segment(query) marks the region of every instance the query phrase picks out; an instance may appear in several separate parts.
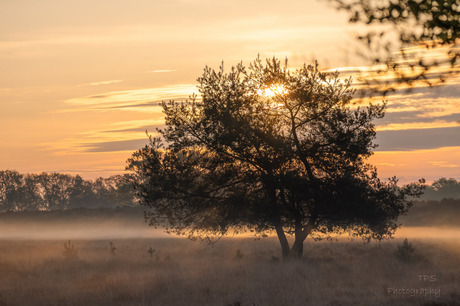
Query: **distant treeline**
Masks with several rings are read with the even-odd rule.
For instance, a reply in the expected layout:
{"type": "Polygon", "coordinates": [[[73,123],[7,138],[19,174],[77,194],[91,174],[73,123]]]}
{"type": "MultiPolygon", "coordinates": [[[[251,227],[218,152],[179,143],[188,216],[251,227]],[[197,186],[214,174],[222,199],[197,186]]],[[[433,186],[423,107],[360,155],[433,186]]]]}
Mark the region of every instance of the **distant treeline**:
{"type": "Polygon", "coordinates": [[[413,207],[411,207],[407,215],[401,218],[402,224],[409,226],[460,226],[459,219],[460,221],[460,199],[447,198],[447,199],[438,200],[416,201],[413,207]]]}
{"type": "Polygon", "coordinates": [[[85,180],[79,175],[74,176],[66,174],[58,173],[22,174],[13,170],[0,171],[0,211],[15,211],[38,210],[46,211],[76,208],[92,208],[109,207],[134,206],[136,202],[134,194],[133,183],[134,179],[132,175],[128,174],[120,175],[115,175],[108,178],[98,178],[94,180],[85,180]]]}
{"type": "Polygon", "coordinates": [[[432,183],[430,186],[428,186],[421,198],[423,200],[432,200],[455,199],[460,199],[460,182],[453,178],[440,178],[432,183]]]}
{"type": "MultiPolygon", "coordinates": [[[[130,174],[116,175],[106,178],[98,178],[94,180],[85,180],[79,175],[74,176],[67,174],[57,173],[23,174],[13,170],[0,171],[0,211],[16,211],[37,210],[46,211],[79,208],[90,208],[136,206],[135,192],[133,188],[134,176],[130,174]]],[[[460,199],[460,182],[455,179],[440,178],[428,186],[420,200],[429,201],[447,199],[460,199]]]]}

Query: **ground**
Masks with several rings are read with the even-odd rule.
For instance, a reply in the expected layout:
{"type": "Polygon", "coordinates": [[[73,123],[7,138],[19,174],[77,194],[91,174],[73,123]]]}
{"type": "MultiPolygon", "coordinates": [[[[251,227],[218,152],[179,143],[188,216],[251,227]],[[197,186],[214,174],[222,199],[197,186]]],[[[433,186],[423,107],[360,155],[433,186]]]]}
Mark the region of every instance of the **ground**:
{"type": "Polygon", "coordinates": [[[306,253],[302,261],[284,263],[278,260],[279,246],[275,238],[256,240],[245,238],[227,238],[212,247],[203,243],[174,238],[132,239],[110,240],[115,248],[115,255],[111,252],[109,240],[72,240],[71,245],[77,249],[77,259],[65,254],[64,240],[44,240],[6,239],[0,240],[0,305],[233,305],[460,305],[460,243],[458,237],[438,239],[409,239],[415,249],[415,257],[407,262],[399,260],[395,254],[398,245],[402,245],[402,238],[378,243],[363,244],[360,240],[351,241],[347,239],[317,242],[310,240],[305,243],[306,253]],[[156,251],[148,253],[149,248],[156,251]]]}

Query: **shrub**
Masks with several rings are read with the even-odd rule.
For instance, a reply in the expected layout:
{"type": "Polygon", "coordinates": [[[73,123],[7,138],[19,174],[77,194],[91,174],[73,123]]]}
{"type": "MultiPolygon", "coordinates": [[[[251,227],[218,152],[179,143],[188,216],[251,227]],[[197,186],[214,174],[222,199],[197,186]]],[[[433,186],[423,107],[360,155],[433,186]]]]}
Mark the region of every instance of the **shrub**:
{"type": "Polygon", "coordinates": [[[397,246],[398,248],[395,254],[398,259],[405,262],[412,262],[416,260],[418,258],[415,253],[415,249],[412,245],[411,242],[410,244],[406,238],[402,244],[397,246]]]}
{"type": "Polygon", "coordinates": [[[78,248],[77,248],[72,244],[70,240],[69,241],[64,243],[64,250],[63,255],[65,260],[67,261],[76,260],[78,257],[78,248]]]}
{"type": "Polygon", "coordinates": [[[236,253],[235,260],[239,260],[243,258],[244,255],[242,254],[240,249],[237,249],[236,253]]]}

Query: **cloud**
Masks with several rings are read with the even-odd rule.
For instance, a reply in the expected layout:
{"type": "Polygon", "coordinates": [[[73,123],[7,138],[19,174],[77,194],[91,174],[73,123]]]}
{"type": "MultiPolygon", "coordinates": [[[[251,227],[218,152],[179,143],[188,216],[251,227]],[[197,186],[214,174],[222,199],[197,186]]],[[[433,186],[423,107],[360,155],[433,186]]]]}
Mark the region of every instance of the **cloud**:
{"type": "Polygon", "coordinates": [[[457,168],[460,166],[456,164],[450,164],[446,161],[431,161],[428,163],[434,166],[445,168],[457,168]]]}
{"type": "MultiPolygon", "coordinates": [[[[427,149],[434,149],[444,147],[454,147],[460,145],[460,126],[455,127],[423,129],[389,130],[381,131],[377,132],[376,142],[380,146],[374,151],[407,151],[427,149]]],[[[138,139],[126,139],[124,136],[129,137],[137,137],[147,129],[150,133],[155,134],[155,127],[163,127],[159,124],[155,124],[138,126],[134,123],[130,127],[101,131],[87,136],[93,137],[97,136],[95,140],[77,145],[86,152],[102,152],[133,151],[139,149],[148,143],[148,138],[138,139]],[[107,141],[107,139],[119,139],[124,138],[124,140],[107,141]],[[108,136],[109,133],[114,133],[114,137],[108,136]]],[[[119,126],[129,126],[129,121],[119,126]]],[[[439,165],[442,167],[453,167],[448,165],[439,165]]],[[[401,165],[397,163],[392,163],[395,166],[401,165]]]]}
{"type": "Polygon", "coordinates": [[[104,81],[89,83],[78,85],[78,87],[87,86],[95,86],[106,85],[118,83],[124,81],[122,80],[110,80],[108,81],[104,81]]]}
{"type": "Polygon", "coordinates": [[[116,134],[116,137],[123,138],[125,133],[128,137],[133,134],[132,132],[138,133],[135,135],[144,134],[146,130],[150,133],[155,133],[157,128],[161,128],[165,126],[163,114],[157,114],[156,119],[140,120],[135,120],[119,122],[112,124],[111,129],[101,130],[97,130],[84,133],[91,137],[101,139],[107,138],[107,134],[116,134]]]}
{"type": "Polygon", "coordinates": [[[396,167],[403,166],[406,164],[400,163],[391,163],[385,162],[381,162],[379,163],[375,163],[373,164],[377,166],[381,166],[396,167]]]}
{"type": "Polygon", "coordinates": [[[378,165],[378,169],[379,177],[386,178],[396,176],[401,179],[400,183],[406,183],[417,180],[420,178],[424,178],[429,182],[437,179],[441,176],[459,178],[459,167],[438,167],[440,165],[432,162],[443,161],[445,165],[460,166],[460,146],[452,146],[450,147],[405,151],[378,151],[370,157],[369,161],[371,164],[378,165]],[[399,164],[396,166],[386,164],[399,164]]]}
{"type": "Polygon", "coordinates": [[[422,86],[419,83],[419,86],[412,88],[410,92],[407,92],[407,89],[400,89],[388,94],[387,97],[388,99],[401,98],[409,99],[418,96],[422,96],[425,98],[457,98],[460,94],[460,90],[459,86],[460,80],[457,78],[450,78],[446,83],[442,85],[432,86],[431,87],[426,85],[422,86]]]}
{"type": "Polygon", "coordinates": [[[440,120],[437,120],[433,122],[422,122],[400,123],[392,123],[382,126],[378,126],[376,127],[377,131],[405,130],[426,129],[443,128],[456,127],[460,127],[460,123],[456,121],[449,122],[440,120]]]}
{"type": "MultiPolygon", "coordinates": [[[[118,109],[133,110],[137,108],[144,108],[142,109],[151,108],[156,108],[160,107],[163,100],[156,100],[158,101],[153,101],[142,103],[137,104],[121,105],[113,106],[105,108],[108,109],[118,109]]],[[[174,99],[170,99],[173,100],[179,100],[182,98],[176,98],[174,99]]]]}
{"type": "Polygon", "coordinates": [[[434,149],[444,147],[450,147],[459,146],[460,142],[460,127],[450,127],[448,128],[418,129],[404,130],[390,130],[377,132],[377,137],[375,142],[380,146],[374,151],[406,151],[426,149],[434,149]]]}
{"type": "Polygon", "coordinates": [[[154,73],[165,73],[170,72],[174,72],[177,70],[154,70],[149,72],[154,73]]]}
{"type": "Polygon", "coordinates": [[[134,132],[146,132],[144,131],[151,132],[156,131],[157,128],[161,128],[165,126],[166,125],[146,125],[148,126],[143,126],[132,128],[121,129],[115,130],[111,130],[101,131],[104,133],[115,133],[134,132]]]}
{"type": "Polygon", "coordinates": [[[164,115],[160,113],[151,114],[151,119],[142,119],[138,120],[122,121],[99,125],[98,127],[81,132],[57,141],[39,144],[46,150],[53,152],[54,155],[63,155],[88,152],[105,152],[132,151],[144,146],[148,141],[148,137],[146,134],[155,136],[158,134],[156,128],[164,128],[164,115]]]}
{"type": "MultiPolygon", "coordinates": [[[[433,122],[433,118],[425,116],[424,112],[420,110],[414,111],[387,112],[383,118],[376,121],[377,127],[382,127],[386,126],[390,124],[394,124],[413,123],[413,122],[420,123],[429,123],[433,122]]],[[[458,113],[454,113],[442,116],[439,116],[435,118],[438,122],[457,122],[460,118],[460,112],[458,113]]]]}
{"type": "Polygon", "coordinates": [[[460,100],[457,98],[427,98],[422,96],[420,97],[416,97],[405,99],[391,100],[388,102],[387,113],[413,112],[418,111],[417,118],[432,118],[432,121],[436,120],[436,118],[450,115],[455,114],[460,114],[460,100]]]}
{"type": "MultiPolygon", "coordinates": [[[[451,81],[451,84],[431,88],[427,87],[421,88],[416,88],[410,93],[400,93],[391,95],[385,98],[387,101],[387,108],[384,118],[375,121],[378,131],[391,130],[426,129],[438,128],[455,127],[460,125],[460,99],[457,98],[460,96],[460,78],[455,81],[451,81]]],[[[360,105],[364,105],[361,101],[360,105]]]]}
{"type": "Polygon", "coordinates": [[[80,145],[84,150],[86,152],[98,153],[105,152],[132,151],[137,150],[147,145],[149,141],[147,137],[142,139],[137,139],[118,141],[114,141],[95,143],[89,143],[80,145]]]}
{"type": "Polygon", "coordinates": [[[156,134],[156,128],[160,128],[164,126],[164,119],[162,113],[157,113],[153,115],[152,119],[144,120],[135,120],[115,122],[102,129],[92,130],[80,133],[79,138],[74,140],[74,143],[79,144],[83,144],[83,146],[88,146],[91,144],[96,144],[117,141],[126,141],[136,139],[143,137],[147,139],[145,132],[147,130],[149,134],[156,134]]]}
{"type": "Polygon", "coordinates": [[[362,66],[342,67],[332,68],[324,70],[324,72],[333,73],[337,71],[339,72],[341,77],[349,76],[352,75],[356,75],[365,72],[375,72],[379,70],[385,69],[385,65],[375,65],[373,66],[362,66]]]}
{"type": "Polygon", "coordinates": [[[108,173],[119,174],[121,169],[117,168],[106,168],[100,167],[102,168],[84,169],[59,169],[47,171],[44,172],[49,172],[54,173],[52,172],[61,173],[77,174],[84,173],[108,173]]]}
{"type": "Polygon", "coordinates": [[[140,89],[122,91],[117,91],[82,97],[75,98],[66,100],[65,102],[75,107],[70,111],[95,110],[101,110],[118,109],[142,111],[145,110],[140,108],[149,108],[149,110],[158,111],[160,106],[159,102],[167,100],[183,100],[187,98],[196,91],[196,86],[188,84],[180,84],[174,85],[154,88],[140,89]]]}

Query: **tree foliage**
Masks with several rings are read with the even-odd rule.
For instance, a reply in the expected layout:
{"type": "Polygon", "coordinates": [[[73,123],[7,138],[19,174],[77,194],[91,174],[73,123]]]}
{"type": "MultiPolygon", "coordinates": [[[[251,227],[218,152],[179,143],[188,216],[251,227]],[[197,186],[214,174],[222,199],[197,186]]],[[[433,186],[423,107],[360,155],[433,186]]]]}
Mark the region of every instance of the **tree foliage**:
{"type": "Polygon", "coordinates": [[[371,60],[373,64],[381,65],[377,72],[381,75],[390,73],[394,78],[389,81],[378,78],[368,79],[365,83],[375,90],[383,91],[384,94],[395,89],[397,84],[405,84],[412,88],[417,81],[422,81],[430,85],[439,84],[449,77],[458,72],[460,53],[458,46],[460,27],[460,2],[456,0],[330,0],[336,7],[349,13],[351,23],[358,23],[368,26],[371,30],[364,34],[359,35],[358,39],[367,46],[367,52],[360,52],[360,54],[371,60]],[[444,56],[434,56],[433,50],[441,50],[444,56]],[[373,25],[391,26],[391,30],[386,27],[373,27],[373,25]]]}
{"type": "Polygon", "coordinates": [[[137,175],[137,189],[141,203],[151,209],[145,214],[151,225],[166,225],[169,231],[194,237],[207,237],[224,234],[230,230],[250,230],[260,235],[273,230],[278,234],[284,257],[302,256],[304,239],[312,233],[324,232],[328,233],[348,230],[367,239],[388,237],[396,230],[398,216],[406,212],[411,203],[406,197],[421,194],[421,183],[398,187],[396,178],[384,183],[379,179],[374,168],[365,162],[372,153],[375,130],[372,120],[383,117],[385,104],[357,107],[352,105],[351,80],[339,80],[338,73],[326,74],[319,71],[317,63],[291,72],[275,58],[264,62],[258,58],[247,68],[241,63],[226,73],[222,65],[219,71],[206,67],[202,76],[198,78],[200,99],[193,95],[190,101],[163,103],[166,125],[166,129],[160,130],[161,138],[151,137],[151,144],[134,153],[128,161],[128,168],[137,175]],[[295,235],[295,243],[290,249],[286,235],[295,235]]]}

